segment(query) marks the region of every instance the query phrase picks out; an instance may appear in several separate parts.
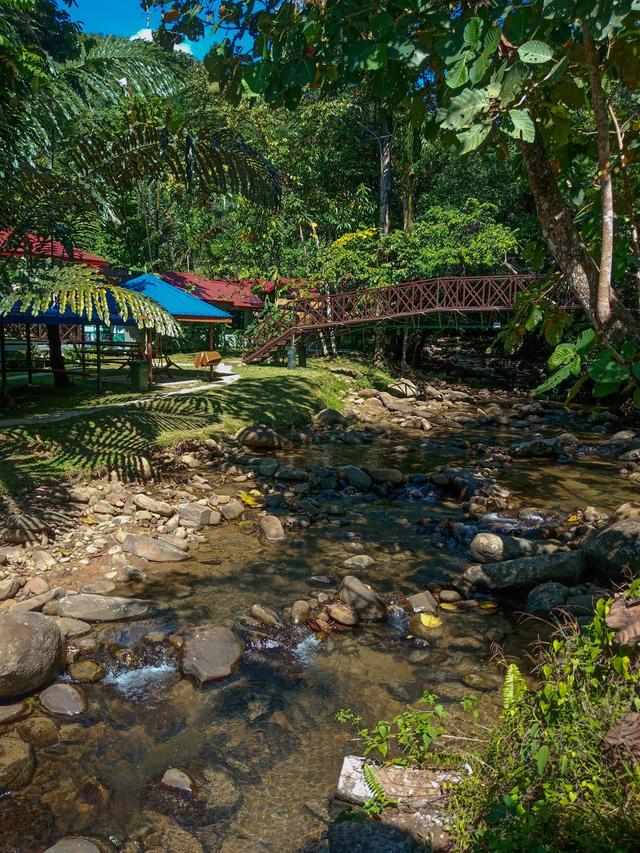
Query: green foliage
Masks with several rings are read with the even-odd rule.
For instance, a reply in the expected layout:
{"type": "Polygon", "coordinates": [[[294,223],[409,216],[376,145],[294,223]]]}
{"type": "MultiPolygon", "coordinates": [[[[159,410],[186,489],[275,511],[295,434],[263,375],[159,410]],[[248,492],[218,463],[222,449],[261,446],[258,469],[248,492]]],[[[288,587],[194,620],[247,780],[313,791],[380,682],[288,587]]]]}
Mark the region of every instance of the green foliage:
{"type": "Polygon", "coordinates": [[[377,816],[387,807],[391,805],[397,805],[398,801],[394,798],[387,798],[382,787],[375,775],[374,771],[370,764],[365,763],[363,767],[363,776],[371,792],[372,796],[366,800],[363,807],[365,814],[371,817],[377,816]]]}
{"type": "Polygon", "coordinates": [[[535,850],[544,853],[565,850],[609,851],[633,851],[640,845],[640,772],[631,759],[614,768],[602,751],[602,741],[609,728],[627,712],[638,709],[637,691],[639,678],[637,653],[613,643],[614,632],[608,629],[604,620],[610,603],[600,599],[593,622],[579,633],[567,627],[554,638],[539,662],[541,685],[536,691],[526,690],[516,669],[508,667],[509,684],[504,687],[508,699],[502,719],[495,725],[487,749],[474,761],[474,773],[453,789],[450,811],[457,850],[488,849],[498,851],[535,850]]]}
{"type": "Polygon", "coordinates": [[[340,290],[379,286],[416,279],[459,274],[475,274],[499,268],[507,256],[515,254],[518,249],[517,235],[506,226],[495,221],[496,207],[469,198],[461,209],[444,206],[431,207],[421,214],[409,232],[395,231],[388,235],[380,236],[376,229],[368,229],[342,236],[327,249],[322,259],[321,278],[340,290]]]}

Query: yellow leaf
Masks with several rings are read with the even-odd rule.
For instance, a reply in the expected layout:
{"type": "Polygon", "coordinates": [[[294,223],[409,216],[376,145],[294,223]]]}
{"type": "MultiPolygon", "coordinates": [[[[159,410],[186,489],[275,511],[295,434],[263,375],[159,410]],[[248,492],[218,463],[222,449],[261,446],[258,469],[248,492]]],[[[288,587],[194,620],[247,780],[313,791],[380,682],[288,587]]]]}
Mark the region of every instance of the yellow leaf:
{"type": "Polygon", "coordinates": [[[243,503],[244,503],[248,506],[253,507],[257,505],[258,501],[248,493],[245,491],[240,491],[240,497],[243,503]]]}
{"type": "Polygon", "coordinates": [[[440,627],[442,624],[442,620],[438,617],[431,614],[423,613],[420,616],[420,620],[423,626],[427,628],[434,629],[440,627]]]}
{"type": "Polygon", "coordinates": [[[566,520],[567,523],[574,523],[580,521],[580,517],[578,514],[574,513],[574,514],[569,515],[567,519],[566,520]]]}
{"type": "Polygon", "coordinates": [[[262,494],[256,489],[251,489],[249,493],[251,496],[258,497],[262,497],[262,494]]]}
{"type": "Polygon", "coordinates": [[[455,603],[445,602],[441,602],[439,605],[441,609],[445,610],[446,611],[457,611],[458,609],[457,605],[455,603]]]}
{"type": "Polygon", "coordinates": [[[485,601],[487,602],[484,602],[480,603],[479,607],[484,610],[493,610],[497,608],[497,604],[494,602],[485,601]]]}

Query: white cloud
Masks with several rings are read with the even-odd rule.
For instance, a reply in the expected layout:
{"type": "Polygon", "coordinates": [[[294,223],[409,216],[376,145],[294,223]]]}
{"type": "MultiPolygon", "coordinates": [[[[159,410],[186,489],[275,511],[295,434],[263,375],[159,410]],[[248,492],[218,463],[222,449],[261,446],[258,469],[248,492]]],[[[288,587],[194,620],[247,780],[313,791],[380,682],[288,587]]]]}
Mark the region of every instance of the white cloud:
{"type": "MultiPolygon", "coordinates": [[[[147,42],[153,42],[153,37],[152,30],[148,28],[141,29],[130,37],[129,41],[140,40],[147,42]]],[[[193,55],[191,47],[186,43],[182,43],[174,46],[174,50],[192,55],[193,55]]]]}

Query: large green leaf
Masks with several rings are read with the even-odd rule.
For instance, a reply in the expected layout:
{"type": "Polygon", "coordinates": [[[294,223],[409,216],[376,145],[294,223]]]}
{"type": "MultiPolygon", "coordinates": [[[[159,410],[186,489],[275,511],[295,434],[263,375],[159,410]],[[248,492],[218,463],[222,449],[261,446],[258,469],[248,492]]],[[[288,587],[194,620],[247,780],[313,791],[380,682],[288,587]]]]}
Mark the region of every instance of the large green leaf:
{"type": "Polygon", "coordinates": [[[530,40],[518,48],[518,54],[520,59],[527,64],[542,64],[550,61],[553,57],[554,50],[547,44],[541,41],[535,40],[530,40]]]}
{"type": "Polygon", "coordinates": [[[533,142],[535,138],[535,125],[526,110],[512,109],[508,113],[503,119],[500,125],[500,130],[509,136],[513,138],[522,140],[526,142],[533,142]]]}
{"type": "Polygon", "coordinates": [[[463,32],[463,39],[466,44],[474,46],[480,37],[482,29],[482,20],[478,17],[473,17],[466,25],[463,32]]]}
{"type": "Polygon", "coordinates": [[[571,361],[576,356],[576,349],[574,345],[570,343],[564,343],[558,345],[547,361],[550,369],[555,369],[571,361]]]}
{"type": "Polygon", "coordinates": [[[589,367],[588,372],[591,379],[598,383],[612,384],[614,383],[619,384],[630,377],[629,371],[625,366],[620,364],[614,360],[614,351],[610,348],[605,348],[599,353],[594,361],[589,367]]]}
{"type": "Polygon", "coordinates": [[[599,399],[610,395],[618,391],[620,387],[620,382],[615,382],[609,383],[595,382],[592,392],[594,397],[599,399]]]}
{"type": "Polygon", "coordinates": [[[538,395],[555,388],[568,379],[572,374],[571,365],[565,365],[549,377],[540,385],[535,390],[535,394],[538,395]]]}
{"type": "Polygon", "coordinates": [[[466,63],[466,58],[464,55],[446,74],[445,82],[449,88],[455,89],[465,84],[469,78],[469,72],[466,63]]]}
{"type": "Polygon", "coordinates": [[[491,130],[491,124],[477,124],[472,126],[469,130],[463,131],[458,134],[458,138],[460,145],[459,154],[463,155],[475,150],[479,147],[489,134],[491,130]]]}
{"type": "Polygon", "coordinates": [[[582,355],[590,352],[597,337],[595,330],[590,328],[583,331],[578,338],[575,345],[575,351],[582,355]]]}
{"type": "Polygon", "coordinates": [[[475,89],[465,89],[459,94],[452,98],[448,106],[438,112],[438,118],[443,128],[455,130],[462,130],[470,125],[476,115],[488,109],[489,101],[486,91],[475,89]]]}

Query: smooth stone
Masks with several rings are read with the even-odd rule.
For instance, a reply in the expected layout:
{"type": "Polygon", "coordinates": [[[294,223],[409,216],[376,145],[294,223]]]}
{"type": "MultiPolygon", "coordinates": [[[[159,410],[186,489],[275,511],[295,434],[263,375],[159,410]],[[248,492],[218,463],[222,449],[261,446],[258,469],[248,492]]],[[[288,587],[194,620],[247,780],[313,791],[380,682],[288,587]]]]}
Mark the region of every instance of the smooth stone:
{"type": "Polygon", "coordinates": [[[244,645],[228,627],[217,625],[205,625],[190,631],[185,637],[184,645],[181,650],[181,666],[183,674],[194,676],[200,685],[221,679],[229,676],[240,662],[244,649],[244,645]]]}
{"type": "Polygon", "coordinates": [[[211,509],[207,506],[196,503],[186,503],[180,505],[178,508],[180,523],[186,526],[199,529],[209,524],[211,520],[211,509]]]}
{"type": "Polygon", "coordinates": [[[529,613],[548,613],[554,609],[563,605],[566,603],[569,591],[566,585],[556,582],[546,582],[536,586],[529,592],[525,606],[525,610],[529,613]]]}
{"type": "Polygon", "coordinates": [[[176,562],[188,559],[189,555],[183,550],[164,540],[149,536],[134,534],[126,535],[122,544],[123,551],[148,560],[154,562],[176,562]]]}
{"type": "Polygon", "coordinates": [[[328,605],[327,610],[330,616],[334,621],[346,626],[351,627],[357,625],[359,620],[356,612],[346,605],[338,603],[328,605]]]}
{"type": "Polygon", "coordinates": [[[31,596],[39,596],[49,591],[50,587],[49,583],[43,577],[33,577],[28,579],[20,591],[17,599],[21,601],[31,596]]]}
{"type": "Polygon", "coordinates": [[[375,560],[369,555],[362,554],[351,557],[344,561],[343,566],[349,569],[355,569],[359,568],[364,569],[371,567],[375,564],[375,560]]]}
{"type": "Polygon", "coordinates": [[[159,501],[141,492],[132,499],[136,507],[140,509],[149,511],[160,516],[169,518],[173,515],[174,511],[172,506],[165,501],[159,501]]]}
{"type": "Polygon", "coordinates": [[[267,515],[259,518],[258,523],[259,529],[262,535],[266,540],[271,542],[285,540],[285,533],[281,522],[275,515],[267,515]]]}
{"type": "Polygon", "coordinates": [[[58,730],[54,721],[48,717],[40,716],[33,716],[18,725],[18,731],[20,735],[26,742],[36,744],[55,743],[59,738],[58,730]]]}
{"type": "Polygon", "coordinates": [[[242,444],[253,449],[260,450],[274,450],[281,449],[285,442],[276,430],[263,424],[258,424],[242,428],[236,435],[236,439],[242,444]]]}
{"type": "Polygon", "coordinates": [[[258,469],[260,476],[267,477],[271,477],[275,474],[279,467],[279,463],[278,460],[272,457],[265,457],[260,462],[258,469]]]}
{"type": "Polygon", "coordinates": [[[25,787],[32,779],[35,767],[32,748],[15,733],[0,736],[0,795],[25,787]]]}
{"type": "Polygon", "coordinates": [[[80,689],[73,685],[56,683],[52,685],[41,692],[39,698],[42,705],[49,713],[62,716],[76,716],[82,714],[86,709],[86,701],[84,695],[80,689]]]}
{"type": "Polygon", "coordinates": [[[48,605],[53,603],[56,598],[64,595],[65,591],[64,587],[57,587],[38,594],[34,595],[17,602],[12,608],[11,613],[19,613],[42,610],[45,613],[48,605]]]}
{"type": "Polygon", "coordinates": [[[365,491],[371,488],[373,481],[371,477],[364,471],[358,467],[349,465],[341,468],[339,470],[349,483],[357,489],[365,491]]]}
{"type": "Polygon", "coordinates": [[[227,520],[234,520],[242,516],[245,510],[245,507],[242,502],[236,499],[233,499],[220,507],[220,514],[227,520]]]}
{"type": "Polygon", "coordinates": [[[424,591],[408,597],[408,600],[414,612],[419,613],[428,613],[434,615],[437,611],[437,603],[433,595],[428,589],[424,591]]]}
{"type": "Polygon", "coordinates": [[[307,601],[303,600],[296,600],[291,607],[291,621],[295,624],[306,624],[309,618],[310,611],[310,607],[307,601]]]}
{"type": "Polygon", "coordinates": [[[67,617],[60,617],[55,620],[63,635],[66,639],[70,639],[83,636],[91,631],[91,625],[84,621],[67,617]]]}
{"type": "Polygon", "coordinates": [[[140,599],[102,596],[85,593],[80,593],[75,595],[68,595],[58,600],[58,615],[88,622],[99,622],[118,621],[141,616],[147,613],[151,603],[140,599]]]}
{"type": "Polygon", "coordinates": [[[187,774],[179,769],[175,768],[169,768],[164,774],[161,781],[162,785],[186,792],[191,793],[193,789],[193,782],[187,774]]]}
{"type": "Polygon", "coordinates": [[[0,601],[7,600],[13,598],[20,589],[22,584],[19,578],[15,577],[10,577],[0,581],[0,601]]]}
{"type": "MultiPolygon", "coordinates": [[[[640,573],[640,518],[630,517],[628,508],[622,520],[615,520],[604,528],[595,536],[589,539],[584,547],[590,569],[607,578],[616,578],[628,572],[633,578],[640,573]]],[[[617,511],[620,512],[630,505],[626,504],[617,511]]]]}
{"type": "Polygon", "coordinates": [[[48,683],[63,670],[65,661],[65,645],[60,628],[51,620],[41,613],[27,612],[17,614],[11,613],[0,616],[0,698],[9,698],[33,691],[48,683]]]}
{"type": "Polygon", "coordinates": [[[79,837],[68,837],[60,840],[51,847],[46,849],[45,853],[100,853],[100,848],[88,839],[79,837]]]}
{"type": "Polygon", "coordinates": [[[251,615],[263,624],[268,625],[276,625],[280,623],[280,621],[275,611],[270,608],[258,604],[254,604],[251,609],[251,615]]]}
{"type": "Polygon", "coordinates": [[[547,541],[532,541],[517,537],[485,532],[476,534],[472,540],[469,547],[470,554],[473,559],[481,563],[491,563],[509,560],[521,557],[534,557],[567,549],[558,543],[547,541]]]}
{"type": "Polygon", "coordinates": [[[99,681],[103,677],[104,671],[103,666],[92,660],[84,659],[86,660],[74,661],[68,668],[69,675],[72,680],[91,683],[99,681]]]}
{"type": "Polygon", "coordinates": [[[453,590],[443,589],[438,594],[439,601],[443,603],[455,603],[461,600],[463,598],[457,591],[453,590]]]}
{"type": "Polygon", "coordinates": [[[341,600],[355,611],[362,621],[384,621],[387,616],[386,602],[372,588],[353,576],[346,576],[343,580],[338,595],[341,600]]]}
{"type": "Polygon", "coordinates": [[[404,475],[399,469],[393,468],[374,468],[368,470],[374,482],[381,484],[401,485],[404,481],[404,475]]]}
{"type": "Polygon", "coordinates": [[[20,717],[27,709],[25,702],[16,702],[18,703],[0,704],[0,724],[12,722],[20,717]]]}
{"type": "Polygon", "coordinates": [[[466,593],[476,588],[494,590],[506,590],[529,589],[539,584],[552,580],[576,584],[585,570],[585,554],[581,551],[575,550],[534,557],[513,559],[508,561],[489,563],[468,567],[461,577],[460,586],[466,593]]]}
{"type": "Polygon", "coordinates": [[[346,424],[346,420],[340,412],[334,409],[326,408],[316,414],[313,420],[315,426],[322,427],[328,427],[346,424]]]}
{"type": "Polygon", "coordinates": [[[388,391],[395,396],[401,398],[412,398],[417,397],[419,392],[418,388],[414,382],[408,379],[402,379],[397,380],[388,386],[388,391]]]}

